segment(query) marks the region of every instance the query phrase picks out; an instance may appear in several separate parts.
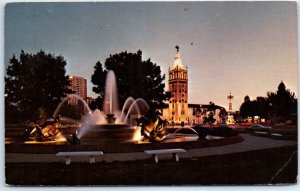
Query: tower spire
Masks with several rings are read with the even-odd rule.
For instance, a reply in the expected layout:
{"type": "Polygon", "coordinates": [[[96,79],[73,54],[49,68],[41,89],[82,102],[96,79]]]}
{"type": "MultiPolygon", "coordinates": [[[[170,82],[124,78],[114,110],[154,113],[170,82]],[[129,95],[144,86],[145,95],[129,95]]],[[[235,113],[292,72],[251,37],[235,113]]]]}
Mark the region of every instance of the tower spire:
{"type": "Polygon", "coordinates": [[[181,53],[180,55],[179,51],[179,47],[177,44],[175,47],[177,51],[175,55],[175,61],[174,59],[173,69],[177,68],[184,69],[186,68],[182,65],[181,53]]]}

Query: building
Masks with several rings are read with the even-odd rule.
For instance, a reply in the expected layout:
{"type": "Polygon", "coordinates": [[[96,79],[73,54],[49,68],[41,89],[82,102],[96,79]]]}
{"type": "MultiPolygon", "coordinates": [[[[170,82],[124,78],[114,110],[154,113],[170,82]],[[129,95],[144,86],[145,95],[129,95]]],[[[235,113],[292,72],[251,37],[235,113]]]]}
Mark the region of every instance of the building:
{"type": "Polygon", "coordinates": [[[227,114],[226,110],[224,107],[211,103],[209,104],[188,104],[189,112],[189,124],[194,125],[199,124],[203,124],[206,122],[210,122],[206,120],[208,120],[210,115],[212,114],[215,121],[211,123],[218,124],[223,124],[226,122],[227,114]]]}
{"type": "Polygon", "coordinates": [[[181,55],[179,51],[179,47],[177,45],[176,47],[177,51],[175,56],[174,63],[171,69],[169,69],[169,85],[168,83],[169,90],[172,94],[172,98],[169,102],[169,114],[171,114],[171,120],[175,123],[188,122],[188,71],[187,67],[183,66],[182,63],[181,55]]]}
{"type": "MultiPolygon", "coordinates": [[[[87,99],[87,82],[85,78],[76,76],[70,76],[71,85],[70,85],[69,89],[70,89],[76,94],[82,98],[82,99],[86,101],[87,99]]],[[[77,105],[77,99],[73,97],[69,100],[69,104],[73,104],[77,105]]]]}
{"type": "Polygon", "coordinates": [[[180,124],[183,122],[186,124],[201,124],[205,123],[210,115],[213,115],[215,125],[216,124],[225,123],[226,119],[226,108],[216,105],[212,103],[208,104],[188,104],[188,68],[182,64],[182,60],[181,55],[179,51],[179,47],[176,45],[177,53],[176,51],[174,62],[172,68],[169,68],[169,75],[168,86],[169,90],[172,94],[172,97],[167,104],[164,105],[161,109],[162,117],[168,120],[170,124],[180,124]]]}

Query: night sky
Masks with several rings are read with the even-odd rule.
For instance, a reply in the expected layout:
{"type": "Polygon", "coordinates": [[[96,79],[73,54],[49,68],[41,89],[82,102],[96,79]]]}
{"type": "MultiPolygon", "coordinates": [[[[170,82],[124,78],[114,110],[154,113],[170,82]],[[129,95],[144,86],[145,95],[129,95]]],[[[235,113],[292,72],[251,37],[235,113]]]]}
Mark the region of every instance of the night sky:
{"type": "Polygon", "coordinates": [[[206,104],[211,101],[228,109],[227,96],[231,90],[234,97],[233,109],[237,110],[247,94],[252,100],[259,96],[266,96],[267,91],[276,91],[281,79],[291,91],[297,93],[297,26],[296,3],[292,2],[178,2],[174,3],[154,2],[150,3],[140,2],[136,3],[27,3],[7,4],[5,11],[5,65],[13,54],[19,55],[22,48],[25,52],[36,53],[39,49],[58,55],[63,55],[67,62],[67,74],[86,77],[88,82],[88,95],[95,98],[90,81],[94,65],[99,60],[102,64],[110,54],[118,53],[122,51],[135,52],[140,49],[143,53],[143,59],[151,58],[151,60],[161,66],[162,71],[168,78],[168,68],[172,66],[176,51],[175,46],[179,44],[183,65],[187,65],[189,70],[189,103],[199,103],[206,104]]]}

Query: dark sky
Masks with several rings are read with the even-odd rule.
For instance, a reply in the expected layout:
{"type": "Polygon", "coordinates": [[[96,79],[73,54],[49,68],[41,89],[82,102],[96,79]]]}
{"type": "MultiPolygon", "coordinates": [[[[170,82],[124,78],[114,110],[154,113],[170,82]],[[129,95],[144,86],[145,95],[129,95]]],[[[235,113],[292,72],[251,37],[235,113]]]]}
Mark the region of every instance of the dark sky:
{"type": "Polygon", "coordinates": [[[136,3],[25,3],[7,4],[5,11],[5,65],[14,52],[17,56],[23,48],[25,52],[34,53],[41,49],[54,54],[64,56],[67,62],[67,73],[71,75],[82,76],[88,79],[88,95],[95,97],[90,80],[95,63],[99,60],[102,64],[109,55],[123,51],[135,52],[140,49],[143,53],[143,59],[151,58],[151,60],[161,66],[162,72],[167,75],[168,68],[172,66],[176,51],[175,46],[179,44],[184,66],[188,65],[189,73],[189,103],[206,103],[210,101],[228,108],[227,97],[230,89],[235,98],[233,108],[237,110],[247,94],[252,100],[259,96],[265,96],[267,91],[276,91],[277,87],[281,80],[285,83],[288,88],[297,94],[297,26],[296,3],[291,2],[169,2],[136,3]]]}

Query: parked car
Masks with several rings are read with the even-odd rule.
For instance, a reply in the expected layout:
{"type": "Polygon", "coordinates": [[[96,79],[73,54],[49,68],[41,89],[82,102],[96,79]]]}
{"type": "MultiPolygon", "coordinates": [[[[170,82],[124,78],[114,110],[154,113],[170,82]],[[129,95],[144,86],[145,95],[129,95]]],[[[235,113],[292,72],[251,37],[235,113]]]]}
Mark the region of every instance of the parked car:
{"type": "Polygon", "coordinates": [[[260,124],[257,124],[253,125],[247,128],[249,130],[252,132],[257,131],[269,131],[271,127],[265,126],[260,124]]]}

